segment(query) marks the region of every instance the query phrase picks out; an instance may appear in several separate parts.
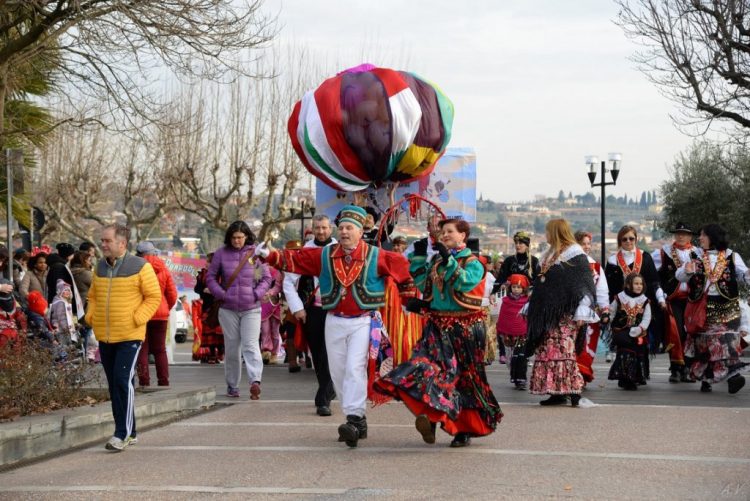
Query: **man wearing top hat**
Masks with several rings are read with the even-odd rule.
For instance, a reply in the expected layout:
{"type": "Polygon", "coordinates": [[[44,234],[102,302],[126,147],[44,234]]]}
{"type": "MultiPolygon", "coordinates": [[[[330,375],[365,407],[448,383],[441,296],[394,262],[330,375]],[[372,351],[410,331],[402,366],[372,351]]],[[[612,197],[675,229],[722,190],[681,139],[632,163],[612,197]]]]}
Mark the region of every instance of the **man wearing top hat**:
{"type": "Polygon", "coordinates": [[[684,223],[679,222],[670,231],[674,236],[673,242],[666,244],[651,254],[660,279],[660,285],[666,296],[667,310],[665,339],[670,356],[670,373],[669,382],[673,383],[684,382],[693,382],[688,378],[686,369],[689,365],[689,361],[683,359],[683,349],[686,338],[686,333],[684,327],[684,315],[688,297],[688,284],[680,282],[675,278],[675,272],[686,262],[690,261],[691,252],[695,252],[699,257],[702,253],[702,249],[692,246],[692,239],[695,233],[684,223]]]}
{"type": "Polygon", "coordinates": [[[264,244],[256,247],[256,254],[281,271],[318,276],[322,307],[327,313],[325,321],[325,342],[332,381],[347,421],[338,428],[339,440],[355,448],[359,440],[367,437],[365,408],[368,392],[368,362],[371,328],[377,328],[379,317],[378,309],[385,305],[385,277],[392,277],[402,291],[413,288],[408,261],[403,255],[380,249],[363,241],[363,227],[367,213],[361,207],[346,205],[338,215],[338,243],[327,246],[278,251],[264,244]]]}

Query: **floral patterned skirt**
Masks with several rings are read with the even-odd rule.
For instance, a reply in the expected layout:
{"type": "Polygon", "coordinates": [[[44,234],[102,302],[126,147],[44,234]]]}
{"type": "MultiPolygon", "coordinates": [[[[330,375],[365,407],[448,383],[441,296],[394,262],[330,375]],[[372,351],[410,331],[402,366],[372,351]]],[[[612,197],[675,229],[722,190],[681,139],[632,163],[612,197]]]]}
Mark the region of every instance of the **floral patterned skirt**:
{"type": "Polygon", "coordinates": [[[558,327],[546,333],[541,345],[535,350],[535,357],[530,384],[530,393],[541,395],[547,394],[556,395],[580,394],[584,385],[584,380],[578,368],[576,359],[575,344],[577,333],[576,323],[569,317],[562,319],[558,327]]]}
{"type": "Polygon", "coordinates": [[[705,332],[694,336],[687,336],[685,347],[685,356],[693,359],[689,369],[691,379],[714,383],[721,382],[737,374],[750,370],[750,364],[741,362],[740,357],[741,352],[739,335],[737,331],[729,330],[727,324],[709,324],[705,332]]]}
{"type": "Polygon", "coordinates": [[[483,436],[492,433],[503,416],[499,405],[488,384],[484,368],[485,350],[485,330],[483,321],[475,322],[467,327],[456,324],[442,329],[430,320],[426,326],[409,360],[399,365],[374,383],[375,391],[402,401],[414,415],[426,415],[431,422],[440,423],[443,430],[452,435],[467,433],[471,436],[483,436]]]}

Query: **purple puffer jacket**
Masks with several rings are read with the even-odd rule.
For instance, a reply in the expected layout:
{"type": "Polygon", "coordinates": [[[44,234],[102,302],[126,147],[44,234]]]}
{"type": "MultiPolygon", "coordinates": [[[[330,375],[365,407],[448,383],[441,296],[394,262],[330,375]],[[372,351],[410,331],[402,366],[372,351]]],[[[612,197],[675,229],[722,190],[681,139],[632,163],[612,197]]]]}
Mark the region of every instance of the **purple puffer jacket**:
{"type": "Polygon", "coordinates": [[[246,255],[253,256],[251,251],[255,247],[247,245],[241,249],[235,249],[230,246],[223,246],[215,252],[207,274],[207,286],[215,298],[223,301],[222,308],[237,311],[245,311],[260,308],[260,300],[269,288],[272,282],[272,277],[267,265],[257,260],[254,264],[246,263],[227,291],[216,279],[221,273],[221,283],[226,284],[239,264],[242,257],[246,255]]]}

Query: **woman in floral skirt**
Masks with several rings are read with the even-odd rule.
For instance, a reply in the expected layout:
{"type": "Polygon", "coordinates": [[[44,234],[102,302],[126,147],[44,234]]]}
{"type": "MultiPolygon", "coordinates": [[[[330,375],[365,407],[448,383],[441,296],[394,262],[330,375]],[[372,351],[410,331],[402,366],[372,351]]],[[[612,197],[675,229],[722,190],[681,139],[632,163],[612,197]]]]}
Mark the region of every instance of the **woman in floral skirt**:
{"type": "Polygon", "coordinates": [[[595,289],[587,258],[582,248],[576,242],[568,222],[563,219],[551,219],[546,226],[546,238],[550,248],[542,256],[541,271],[535,280],[527,314],[528,331],[526,349],[527,356],[533,354],[535,358],[530,381],[530,393],[541,395],[551,395],[548,399],[541,401],[540,405],[558,405],[567,403],[569,396],[572,406],[577,407],[584,381],[576,363],[577,342],[581,349],[585,340],[585,332],[579,332],[587,323],[599,320],[593,309],[595,289]]]}
{"type": "Polygon", "coordinates": [[[434,245],[435,254],[431,260],[427,258],[427,241],[418,241],[410,258],[410,270],[424,298],[420,300],[411,300],[410,309],[422,310],[428,319],[422,337],[413,350],[411,358],[374,383],[374,389],[381,394],[401,400],[416,417],[415,425],[426,443],[434,443],[437,423],[446,432],[454,437],[450,447],[463,447],[469,445],[472,437],[484,436],[493,432],[503,415],[487,381],[484,368],[485,334],[484,313],[481,308],[485,272],[484,267],[465,245],[470,233],[470,225],[463,220],[450,219],[440,222],[440,241],[434,245]]]}
{"type": "Polygon", "coordinates": [[[691,255],[691,260],[682,265],[676,272],[676,279],[689,284],[688,305],[685,312],[687,336],[684,355],[693,359],[689,369],[689,378],[701,381],[700,392],[711,392],[713,383],[727,381],[729,394],[737,393],[745,384],[745,378],[741,374],[750,370],[750,364],[741,361],[740,329],[741,315],[739,291],[739,282],[750,283],[750,271],[739,254],[729,249],[726,231],[717,224],[708,224],[701,229],[699,242],[703,252],[700,257],[694,251],[691,255]],[[705,318],[704,325],[697,326],[688,320],[692,309],[704,308],[705,318]]]}

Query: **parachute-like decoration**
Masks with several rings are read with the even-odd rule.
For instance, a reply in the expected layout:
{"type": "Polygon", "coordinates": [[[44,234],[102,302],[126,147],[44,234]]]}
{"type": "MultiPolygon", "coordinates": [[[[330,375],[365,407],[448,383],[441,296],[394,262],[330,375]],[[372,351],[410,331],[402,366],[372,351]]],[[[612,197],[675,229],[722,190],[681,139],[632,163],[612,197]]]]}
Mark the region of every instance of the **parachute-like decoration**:
{"type": "Polygon", "coordinates": [[[450,140],[454,112],[452,103],[438,87],[411,73],[365,64],[346,70],[325,81],[316,89],[307,92],[295,106],[288,122],[288,131],[297,155],[312,174],[338,191],[360,191],[372,185],[377,187],[386,182],[400,183],[413,180],[431,172],[450,140]]]}

